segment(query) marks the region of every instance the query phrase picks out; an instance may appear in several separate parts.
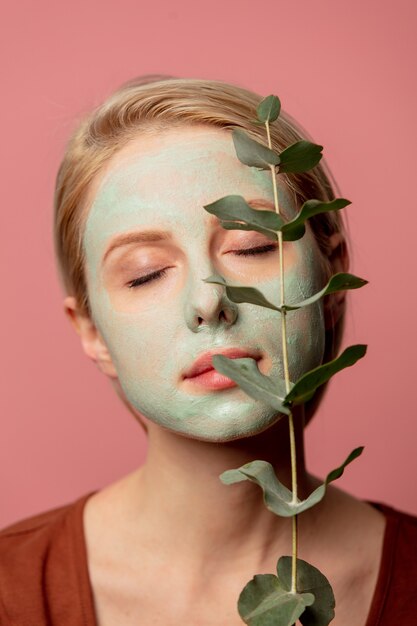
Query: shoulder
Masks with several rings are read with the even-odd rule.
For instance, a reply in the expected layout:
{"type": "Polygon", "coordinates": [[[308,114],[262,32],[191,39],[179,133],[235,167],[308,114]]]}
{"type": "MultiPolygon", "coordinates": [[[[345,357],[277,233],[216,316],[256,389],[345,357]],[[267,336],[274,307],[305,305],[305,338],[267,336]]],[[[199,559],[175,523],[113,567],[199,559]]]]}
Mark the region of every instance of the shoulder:
{"type": "Polygon", "coordinates": [[[8,563],[10,559],[17,560],[20,552],[25,553],[26,557],[39,556],[53,542],[59,540],[60,535],[64,534],[69,528],[75,511],[80,505],[82,500],[86,499],[89,494],[86,494],[75,501],[34,515],[18,521],[0,529],[0,568],[4,569],[4,565],[8,563]]]}
{"type": "MultiPolygon", "coordinates": [[[[39,624],[43,624],[43,612],[50,602],[54,602],[58,595],[61,599],[65,589],[70,593],[77,574],[77,561],[82,560],[82,512],[85,502],[91,494],[87,493],[70,503],[37,514],[18,521],[0,530],[0,623],[3,623],[1,617],[5,616],[10,620],[6,623],[13,623],[26,615],[35,614],[39,624]]],[[[73,586],[72,593],[77,592],[73,586]]]]}
{"type": "Polygon", "coordinates": [[[380,566],[379,578],[373,608],[376,616],[381,617],[380,625],[384,626],[399,622],[406,626],[415,622],[415,598],[417,594],[417,516],[395,508],[389,505],[378,502],[368,502],[373,506],[381,511],[386,517],[386,527],[383,551],[380,566]]]}
{"type": "MultiPolygon", "coordinates": [[[[383,512],[387,519],[387,543],[390,543],[393,548],[391,554],[392,562],[396,564],[403,571],[412,569],[416,576],[417,581],[417,516],[395,508],[392,506],[380,503],[373,503],[383,512]]],[[[416,591],[417,589],[417,582],[416,583],[416,591]]]]}
{"type": "Polygon", "coordinates": [[[405,580],[402,580],[405,573],[408,579],[412,571],[416,593],[417,591],[417,516],[395,508],[389,505],[381,503],[370,503],[385,514],[386,520],[385,547],[384,553],[385,559],[385,566],[390,568],[392,576],[392,580],[399,580],[402,586],[405,580]]]}
{"type": "Polygon", "coordinates": [[[398,538],[402,538],[409,537],[417,540],[417,516],[411,513],[406,512],[395,507],[384,503],[372,501],[368,501],[369,504],[383,513],[387,520],[388,525],[396,527],[398,535],[398,538]]]}
{"type": "Polygon", "coordinates": [[[68,511],[68,509],[74,506],[75,502],[67,504],[38,513],[34,515],[17,521],[0,529],[0,545],[4,545],[7,538],[21,536],[39,530],[48,526],[68,511]]]}

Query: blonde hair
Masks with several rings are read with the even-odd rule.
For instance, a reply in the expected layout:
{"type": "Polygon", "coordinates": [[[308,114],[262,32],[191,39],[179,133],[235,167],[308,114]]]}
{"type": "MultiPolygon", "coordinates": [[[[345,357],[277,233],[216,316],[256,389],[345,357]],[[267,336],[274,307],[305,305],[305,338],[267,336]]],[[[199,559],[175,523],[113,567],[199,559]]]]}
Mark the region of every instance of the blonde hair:
{"type": "MultiPolygon", "coordinates": [[[[230,131],[235,128],[242,128],[253,138],[265,143],[265,129],[252,123],[256,118],[256,108],[263,97],[244,88],[221,81],[147,75],[126,83],[82,121],[74,133],[68,145],[57,175],[54,203],[54,240],[59,272],[65,292],[75,297],[80,314],[91,315],[84,269],[83,235],[88,209],[88,195],[92,182],[115,153],[141,132],[160,131],[174,126],[204,124],[230,131]]],[[[285,174],[281,176],[294,197],[297,206],[312,198],[330,202],[335,196],[331,175],[322,160],[314,169],[302,174],[285,174]]],[[[321,251],[325,273],[330,276],[331,268],[328,260],[330,252],[329,239],[333,233],[342,233],[345,240],[345,231],[340,211],[319,214],[310,219],[310,224],[321,251]]],[[[288,114],[282,111],[278,119],[270,125],[272,147],[279,152],[307,135],[288,114]]],[[[333,357],[340,345],[343,323],[343,317],[326,336],[325,361],[333,357]]]]}

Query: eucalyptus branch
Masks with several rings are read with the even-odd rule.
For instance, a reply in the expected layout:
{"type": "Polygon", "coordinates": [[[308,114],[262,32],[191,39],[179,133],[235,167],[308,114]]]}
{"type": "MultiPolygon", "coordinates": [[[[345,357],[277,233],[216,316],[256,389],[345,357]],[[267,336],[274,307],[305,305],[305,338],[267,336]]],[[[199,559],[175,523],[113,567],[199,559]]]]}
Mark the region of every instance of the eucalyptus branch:
{"type": "Polygon", "coordinates": [[[255,460],[239,468],[225,471],[219,478],[227,485],[249,479],[262,489],[265,506],[276,515],[292,518],[292,557],[282,556],[277,563],[277,576],[272,574],[256,575],[246,585],[239,596],[238,611],[244,622],[250,626],[291,626],[299,619],[304,626],[327,626],[334,617],[335,600],[329,581],[317,568],[297,557],[298,545],[298,515],[319,503],[325,495],[328,484],[341,476],[347,466],[363,452],[363,446],[353,450],[342,464],[328,474],[324,482],[304,500],[298,499],[296,453],[293,408],[310,400],[319,386],[324,384],[338,372],[354,364],[366,354],[366,346],[361,344],[350,346],[336,358],[305,373],[296,382],[291,382],[289,372],[286,318],[287,312],[310,306],[326,296],[341,290],[356,289],[365,285],[368,281],[347,273],[334,274],[320,291],[299,302],[286,303],[285,297],[283,241],[295,241],[305,236],[305,222],[316,214],[339,210],[351,203],[341,197],[328,202],[315,199],[307,200],[292,220],[284,221],[279,206],[276,169],[279,165],[279,173],[300,173],[316,167],[321,158],[322,146],[302,140],[290,145],[278,155],[272,148],[270,126],[280,115],[280,100],[271,94],[257,106],[257,120],[252,120],[253,124],[266,127],[267,146],[255,141],[240,129],[235,129],[232,134],[237,156],[245,165],[271,171],[275,211],[254,210],[241,196],[229,195],[205,206],[205,210],[217,216],[225,229],[257,231],[274,241],[278,241],[280,270],[280,306],[270,303],[262,293],[253,287],[228,284],[222,276],[214,275],[204,279],[206,282],[223,285],[230,300],[237,303],[244,302],[272,309],[280,313],[284,380],[274,381],[260,372],[254,360],[250,358],[231,359],[221,355],[214,355],[211,360],[215,369],[233,380],[251,397],[265,402],[289,419],[292,485],[291,491],[279,481],[271,464],[262,460],[255,460]]]}
{"type": "MultiPolygon", "coordinates": [[[[286,393],[290,393],[290,381],[288,359],[287,338],[285,298],[284,263],[283,236],[282,231],[278,231],[279,260],[280,270],[280,283],[281,327],[283,363],[286,393]]],[[[288,417],[289,423],[290,444],[291,466],[292,485],[293,503],[297,502],[298,489],[297,480],[297,460],[295,436],[294,422],[291,410],[288,417]]],[[[297,568],[298,542],[298,518],[295,514],[292,519],[292,565],[291,592],[296,594],[297,568]]],[[[273,189],[275,210],[278,215],[280,214],[275,166],[271,164],[270,167],[273,189]]],[[[272,151],[272,145],[269,126],[269,117],[266,118],[265,125],[267,134],[268,146],[272,151]]]]}

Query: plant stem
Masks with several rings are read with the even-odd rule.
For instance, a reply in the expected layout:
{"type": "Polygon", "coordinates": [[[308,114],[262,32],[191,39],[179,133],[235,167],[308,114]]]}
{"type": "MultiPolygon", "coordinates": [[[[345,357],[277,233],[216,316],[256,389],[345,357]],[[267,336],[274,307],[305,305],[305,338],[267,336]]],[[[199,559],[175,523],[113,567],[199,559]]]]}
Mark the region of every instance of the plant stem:
{"type": "MultiPolygon", "coordinates": [[[[296,458],[296,450],[294,430],[294,425],[292,413],[290,413],[289,418],[290,443],[291,451],[292,490],[292,502],[297,503],[297,481],[296,458]]],[[[298,516],[294,515],[292,518],[292,576],[291,589],[292,593],[296,593],[297,565],[298,541],[298,516]]]]}
{"type": "MultiPolygon", "coordinates": [[[[282,342],[283,363],[286,392],[288,394],[290,390],[290,382],[288,362],[287,337],[286,320],[285,297],[284,274],[284,265],[283,242],[283,236],[280,230],[278,234],[279,251],[280,273],[280,292],[281,300],[280,304],[281,308],[281,320],[282,342]]],[[[275,171],[273,171],[273,177],[275,190],[276,190],[276,182],[275,171]]],[[[279,213],[278,197],[276,200],[277,213],[279,213]]],[[[270,167],[273,170],[273,166],[270,167]]]]}
{"type": "MultiPolygon", "coordinates": [[[[280,270],[280,291],[282,346],[284,373],[286,392],[288,394],[290,390],[290,382],[288,360],[286,319],[285,298],[284,272],[283,236],[281,231],[278,231],[279,254],[280,270]]],[[[297,481],[296,448],[293,416],[291,411],[289,417],[290,450],[291,456],[292,496],[292,503],[297,503],[297,481]]],[[[292,561],[291,592],[296,594],[297,564],[298,540],[298,515],[292,516],[292,561]]],[[[270,164],[273,187],[275,210],[277,214],[280,214],[275,166],[270,164]]],[[[268,141],[268,147],[272,150],[272,145],[268,119],[265,123],[268,141]]]]}

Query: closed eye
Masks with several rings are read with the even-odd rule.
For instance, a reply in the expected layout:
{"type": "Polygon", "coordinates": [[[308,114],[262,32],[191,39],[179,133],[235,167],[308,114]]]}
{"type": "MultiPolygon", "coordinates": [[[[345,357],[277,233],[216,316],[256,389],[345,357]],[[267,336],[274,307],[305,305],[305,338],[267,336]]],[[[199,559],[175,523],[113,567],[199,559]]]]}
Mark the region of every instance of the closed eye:
{"type": "MultiPolygon", "coordinates": [[[[265,254],[277,250],[277,244],[272,243],[266,245],[257,247],[233,251],[233,254],[237,256],[252,256],[265,254]]],[[[152,273],[129,282],[128,285],[129,288],[136,288],[153,281],[159,280],[165,276],[167,271],[167,268],[152,273]]]]}
{"type": "Polygon", "coordinates": [[[272,243],[266,245],[252,248],[233,251],[235,255],[240,256],[246,256],[263,254],[277,250],[277,244],[272,243]]]}
{"type": "Polygon", "coordinates": [[[166,269],[162,269],[145,276],[135,279],[134,280],[129,282],[128,285],[129,288],[133,288],[138,287],[146,283],[148,283],[152,281],[158,280],[164,276],[165,276],[167,270],[166,269]]]}

